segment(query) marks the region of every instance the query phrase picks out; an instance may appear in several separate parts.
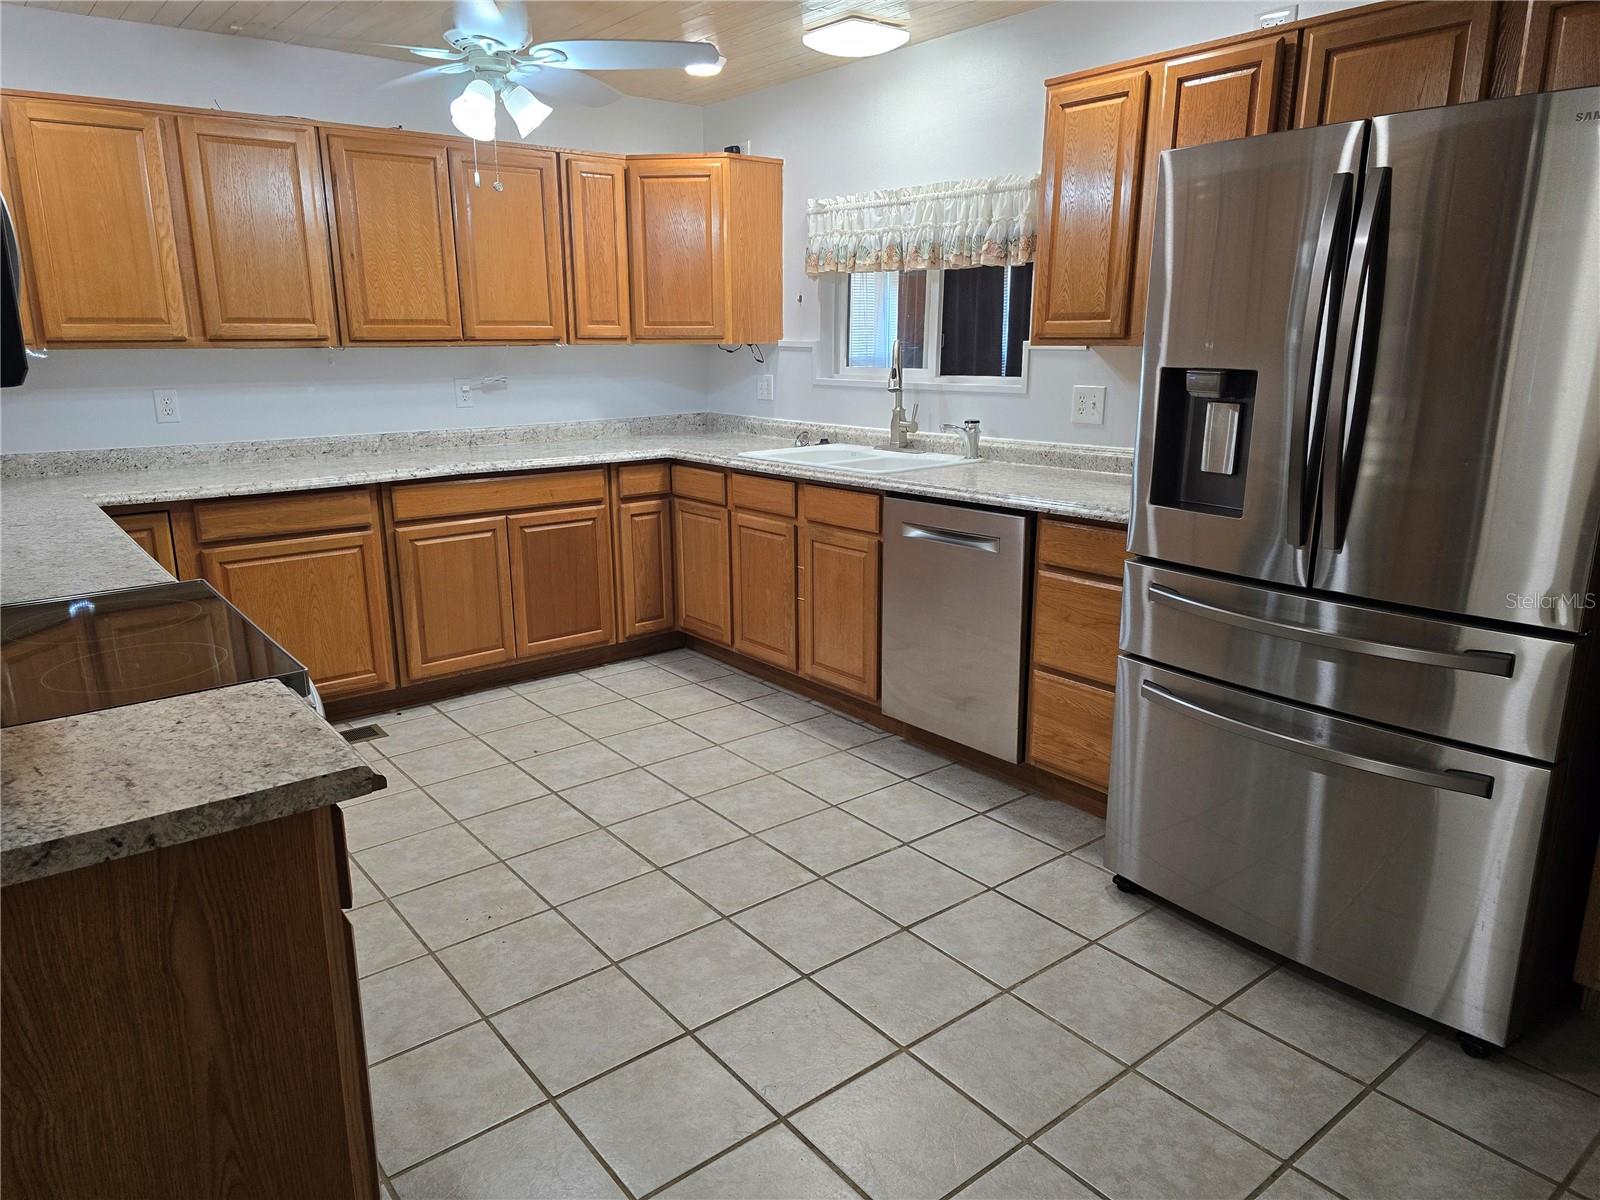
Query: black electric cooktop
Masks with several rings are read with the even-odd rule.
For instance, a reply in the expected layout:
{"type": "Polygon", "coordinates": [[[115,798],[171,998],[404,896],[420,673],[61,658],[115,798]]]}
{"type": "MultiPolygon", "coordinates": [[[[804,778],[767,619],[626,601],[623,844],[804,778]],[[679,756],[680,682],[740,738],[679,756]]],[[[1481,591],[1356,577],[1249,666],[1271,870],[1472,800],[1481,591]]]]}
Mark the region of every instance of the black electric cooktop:
{"type": "Polygon", "coordinates": [[[304,697],[312,694],[307,670],[204,581],[185,581],[0,607],[0,725],[8,727],[265,679],[278,679],[304,697]]]}

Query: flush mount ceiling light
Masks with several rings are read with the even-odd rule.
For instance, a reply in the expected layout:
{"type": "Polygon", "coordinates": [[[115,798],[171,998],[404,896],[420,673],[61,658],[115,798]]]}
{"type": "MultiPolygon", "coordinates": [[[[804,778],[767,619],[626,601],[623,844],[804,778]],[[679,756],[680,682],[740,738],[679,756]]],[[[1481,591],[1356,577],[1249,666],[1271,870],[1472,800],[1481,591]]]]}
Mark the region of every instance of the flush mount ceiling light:
{"type": "Polygon", "coordinates": [[[849,16],[803,32],[802,43],[809,48],[825,54],[841,57],[865,57],[886,53],[903,45],[909,40],[910,32],[903,27],[861,16],[849,16]]]}

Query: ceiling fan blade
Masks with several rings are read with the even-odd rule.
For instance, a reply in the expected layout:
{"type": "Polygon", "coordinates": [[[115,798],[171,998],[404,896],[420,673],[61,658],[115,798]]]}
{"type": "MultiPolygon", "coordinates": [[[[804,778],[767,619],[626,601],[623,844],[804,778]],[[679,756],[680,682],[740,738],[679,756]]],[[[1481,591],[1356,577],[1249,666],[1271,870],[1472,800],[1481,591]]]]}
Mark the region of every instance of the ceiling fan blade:
{"type": "Polygon", "coordinates": [[[512,72],[510,78],[520,83],[541,98],[550,102],[566,102],[588,107],[602,107],[619,99],[620,93],[604,82],[579,72],[547,70],[536,66],[523,66],[512,72]]]}
{"type": "Polygon", "coordinates": [[[375,50],[392,50],[405,51],[418,57],[431,60],[454,61],[461,57],[461,52],[446,46],[437,47],[381,43],[362,40],[317,38],[316,48],[355,53],[370,53],[375,50]]]}
{"type": "Polygon", "coordinates": [[[425,68],[377,85],[381,88],[390,88],[411,85],[438,77],[466,73],[472,69],[467,63],[446,63],[438,66],[425,68]]]}
{"type": "Polygon", "coordinates": [[[490,36],[508,47],[521,48],[529,42],[529,27],[527,11],[521,0],[455,0],[455,27],[471,33],[490,36]]]}
{"type": "Polygon", "coordinates": [[[543,42],[529,48],[521,57],[532,58],[540,65],[575,70],[624,70],[684,68],[691,65],[712,64],[718,61],[719,53],[715,45],[707,42],[685,41],[603,39],[578,39],[543,42]]]}

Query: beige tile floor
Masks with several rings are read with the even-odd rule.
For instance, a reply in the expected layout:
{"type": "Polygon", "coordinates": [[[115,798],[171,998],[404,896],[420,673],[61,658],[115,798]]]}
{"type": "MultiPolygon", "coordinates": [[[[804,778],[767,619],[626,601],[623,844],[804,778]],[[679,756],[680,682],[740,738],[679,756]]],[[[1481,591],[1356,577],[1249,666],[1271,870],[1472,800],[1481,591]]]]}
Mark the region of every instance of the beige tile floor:
{"type": "Polygon", "coordinates": [[[1600,1036],[1575,1017],[1486,1062],[1467,1060],[1446,1033],[1313,977],[1162,906],[1117,892],[1102,866],[1100,820],[1012,787],[691,652],[677,651],[377,716],[388,736],[361,746],[390,779],[388,791],[344,806],[356,887],[355,927],[382,1184],[396,1197],[560,1198],[577,1197],[1176,1197],[1582,1197],[1600,1200],[1600,1036]]]}

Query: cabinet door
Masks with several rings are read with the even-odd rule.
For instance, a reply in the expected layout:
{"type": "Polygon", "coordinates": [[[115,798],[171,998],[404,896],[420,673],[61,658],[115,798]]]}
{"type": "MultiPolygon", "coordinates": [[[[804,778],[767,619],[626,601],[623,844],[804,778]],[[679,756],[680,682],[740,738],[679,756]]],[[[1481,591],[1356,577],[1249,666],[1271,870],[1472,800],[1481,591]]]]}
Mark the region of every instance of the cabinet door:
{"type": "Polygon", "coordinates": [[[327,342],[333,337],[331,254],[315,132],[310,126],[289,126],[227,118],[182,116],[178,123],[202,317],[207,337],[222,340],[299,340],[327,342]]]}
{"type": "Polygon", "coordinates": [[[568,265],[572,323],[571,338],[577,341],[628,341],[630,332],[626,172],[623,160],[563,156],[569,250],[568,265]]]}
{"type": "Polygon", "coordinates": [[[1301,128],[1363,119],[1377,115],[1478,100],[1487,95],[1493,5],[1485,0],[1442,2],[1410,4],[1369,13],[1360,8],[1351,15],[1307,28],[1303,33],[1295,125],[1301,128]]]}
{"type": "Polygon", "coordinates": [[[674,543],[678,626],[685,631],[722,645],[730,645],[732,640],[729,514],[727,509],[680,498],[674,500],[674,543]]]}
{"type": "Polygon", "coordinates": [[[1140,165],[1149,85],[1148,71],[1141,68],[1058,85],[1048,92],[1043,177],[1043,227],[1036,268],[1032,335],[1035,340],[1113,339],[1129,333],[1129,301],[1133,286],[1140,165]]]}
{"type": "Polygon", "coordinates": [[[178,342],[187,339],[189,327],[167,157],[167,136],[160,116],[135,110],[37,99],[8,99],[6,106],[22,200],[21,236],[27,241],[43,338],[47,342],[178,342]]]}
{"type": "Polygon", "coordinates": [[[394,532],[406,675],[414,681],[512,661],[515,656],[515,633],[512,606],[506,518],[493,517],[443,521],[397,527],[394,532]]]}
{"type": "Polygon", "coordinates": [[[622,637],[631,638],[671,628],[674,622],[671,520],[669,499],[664,497],[621,502],[618,515],[622,637]]]}
{"type": "Polygon", "coordinates": [[[1256,135],[1273,131],[1285,36],[1271,36],[1170,60],[1160,68],[1161,88],[1159,111],[1152,136],[1149,158],[1151,163],[1161,151],[1256,135]]]}
{"type": "Polygon", "coordinates": [[[732,594],[734,610],[734,650],[793,672],[797,662],[797,634],[796,527],[793,520],[737,509],[732,519],[732,594]]]}
{"type": "Polygon", "coordinates": [[[352,341],[403,341],[460,340],[461,325],[446,149],[440,144],[404,135],[331,135],[326,138],[334,197],[346,334],[352,341]]]}
{"type": "Polygon", "coordinates": [[[1108,788],[1115,691],[1035,669],[1029,696],[1029,763],[1103,791],[1108,788]]]}
{"type": "Polygon", "coordinates": [[[614,608],[608,510],[604,503],[511,515],[509,519],[517,652],[522,658],[609,644],[613,640],[614,608]]]}
{"type": "Polygon", "coordinates": [[[121,514],[112,517],[113,521],[137,544],[174,577],[178,575],[170,520],[167,511],[121,514]]]}
{"type": "Polygon", "coordinates": [[[725,338],[727,298],[724,259],[725,219],[724,163],[718,159],[644,159],[628,163],[632,324],[634,339],[721,341],[725,338]]]}
{"type": "Polygon", "coordinates": [[[369,531],[292,537],[210,548],[201,552],[201,575],[308,669],[320,693],[327,699],[390,688],[394,685],[390,617],[379,534],[369,531]]]}
{"type": "Polygon", "coordinates": [[[1517,94],[1600,85],[1600,3],[1595,0],[1532,0],[1527,9],[1527,20],[1517,78],[1517,94]]]}
{"type": "Polygon", "coordinates": [[[457,261],[461,289],[463,334],[469,339],[504,341],[557,341],[565,329],[555,154],[546,151],[500,148],[498,165],[481,162],[475,170],[472,152],[457,147],[449,152],[457,238],[457,261]],[[501,190],[492,185],[498,178],[501,190]]]}
{"type": "Polygon", "coordinates": [[[816,682],[872,700],[877,700],[879,671],[879,538],[857,532],[809,524],[802,528],[799,584],[800,646],[800,673],[816,682]]]}

